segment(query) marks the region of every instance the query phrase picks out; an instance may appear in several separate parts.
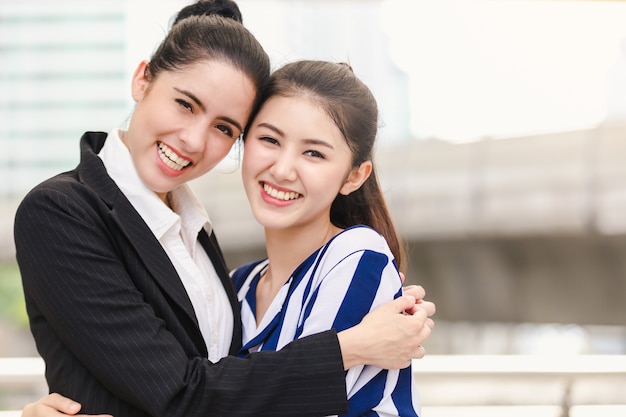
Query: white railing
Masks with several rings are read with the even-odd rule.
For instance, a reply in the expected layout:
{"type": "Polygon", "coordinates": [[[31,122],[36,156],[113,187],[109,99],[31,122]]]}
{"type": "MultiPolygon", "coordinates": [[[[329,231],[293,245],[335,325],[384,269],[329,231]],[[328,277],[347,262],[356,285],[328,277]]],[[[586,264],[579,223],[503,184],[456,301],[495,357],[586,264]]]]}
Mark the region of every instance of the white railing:
{"type": "MultiPolygon", "coordinates": [[[[535,417],[626,417],[626,355],[574,355],[552,356],[530,355],[431,355],[414,362],[414,373],[423,403],[423,417],[514,417],[531,415],[535,417]]],[[[21,392],[18,403],[7,406],[10,410],[0,412],[0,417],[20,417],[20,412],[15,410],[46,393],[46,385],[43,375],[44,367],[41,358],[0,358],[0,401],[4,390],[10,393],[21,392]]]]}
{"type": "Polygon", "coordinates": [[[424,406],[424,416],[429,417],[455,417],[459,416],[502,417],[532,416],[537,417],[626,417],[626,355],[565,355],[561,356],[545,355],[431,355],[414,362],[414,373],[424,406]]]}
{"type": "Polygon", "coordinates": [[[45,367],[42,359],[37,357],[22,357],[18,358],[0,358],[0,417],[19,417],[22,412],[14,410],[21,408],[26,404],[39,398],[47,393],[47,385],[44,376],[44,371],[45,367]]]}

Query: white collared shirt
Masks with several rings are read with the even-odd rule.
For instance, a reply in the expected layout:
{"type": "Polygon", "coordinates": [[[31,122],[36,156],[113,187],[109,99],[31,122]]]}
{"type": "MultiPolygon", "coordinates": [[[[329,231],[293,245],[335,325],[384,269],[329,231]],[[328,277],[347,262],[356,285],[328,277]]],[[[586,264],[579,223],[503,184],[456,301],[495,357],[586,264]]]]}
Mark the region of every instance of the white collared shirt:
{"type": "Polygon", "coordinates": [[[159,197],[142,182],[134,166],[130,153],[120,137],[120,130],[116,129],[110,132],[99,154],[108,173],[141,216],[160,243],[174,266],[186,290],[195,311],[199,326],[207,347],[209,360],[215,362],[228,355],[233,331],[233,316],[229,300],[212,263],[197,238],[199,232],[203,227],[210,235],[211,231],[211,223],[205,208],[186,183],[169,192],[169,197],[174,210],[170,209],[159,197]]]}

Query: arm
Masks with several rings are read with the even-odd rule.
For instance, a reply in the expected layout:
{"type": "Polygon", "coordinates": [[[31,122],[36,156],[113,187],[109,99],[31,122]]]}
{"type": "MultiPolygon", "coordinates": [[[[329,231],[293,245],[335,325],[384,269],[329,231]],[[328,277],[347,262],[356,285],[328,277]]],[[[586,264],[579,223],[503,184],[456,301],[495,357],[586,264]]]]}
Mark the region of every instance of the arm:
{"type": "Polygon", "coordinates": [[[385,369],[395,369],[408,366],[412,358],[422,354],[424,350],[419,346],[430,334],[430,329],[426,324],[426,312],[420,310],[411,316],[400,313],[414,304],[410,296],[400,297],[392,302],[388,302],[399,292],[400,282],[397,277],[397,272],[389,270],[394,266],[387,267],[385,272],[365,268],[355,271],[356,266],[367,254],[360,252],[347,257],[326,276],[318,287],[315,304],[305,322],[300,337],[309,335],[332,328],[337,330],[340,342],[346,342],[346,346],[341,345],[346,369],[361,365],[373,365],[385,369]],[[393,343],[401,341],[407,339],[395,347],[390,347],[393,343]],[[406,344],[406,340],[411,340],[413,344],[406,344]],[[361,354],[357,351],[356,347],[361,347],[361,354]],[[349,291],[357,286],[357,291],[349,291]],[[395,366],[386,366],[390,362],[395,366]]]}
{"type": "MultiPolygon", "coordinates": [[[[419,308],[414,317],[400,314],[416,305],[414,295],[399,297],[375,309],[367,315],[359,325],[341,332],[337,334],[341,348],[345,369],[359,365],[372,364],[381,368],[392,369],[404,368],[410,364],[411,358],[421,358],[425,353],[420,344],[429,337],[433,324],[430,318],[431,326],[426,325],[428,316],[434,314],[434,304],[430,303],[433,307],[432,313],[419,308]]],[[[61,413],[72,414],[63,401],[70,402],[72,401],[57,394],[51,394],[24,408],[22,417],[62,417],[61,413]]]]}
{"type": "MultiPolygon", "coordinates": [[[[392,369],[403,368],[409,365],[411,358],[421,358],[425,353],[419,345],[427,338],[432,328],[423,324],[428,313],[424,310],[419,310],[417,315],[423,315],[422,319],[413,319],[400,313],[415,306],[415,300],[412,295],[402,297],[387,303],[369,313],[359,325],[338,333],[345,369],[358,365],[371,364],[383,368],[392,369]]],[[[73,408],[67,404],[77,404],[70,400],[57,394],[52,394],[24,407],[22,417],[60,417],[65,414],[73,414],[78,411],[80,406],[73,408]]],[[[81,414],[76,417],[85,416],[81,414]]]]}
{"type": "Polygon", "coordinates": [[[367,364],[386,369],[400,369],[409,366],[412,360],[421,358],[426,354],[422,344],[430,335],[435,323],[429,318],[434,312],[434,304],[428,302],[428,309],[418,307],[412,315],[402,314],[406,311],[414,308],[416,301],[412,295],[406,295],[386,303],[368,313],[358,325],[338,333],[345,370],[355,366],[367,364]]]}
{"type": "Polygon", "coordinates": [[[37,337],[38,346],[48,365],[47,376],[53,390],[80,401],[86,413],[102,412],[106,409],[94,407],[91,398],[113,396],[153,415],[185,416],[204,415],[320,415],[342,412],[346,404],[341,355],[336,335],[331,331],[292,345],[283,351],[253,355],[248,359],[226,358],[214,365],[200,356],[191,356],[189,342],[185,346],[164,322],[163,311],[158,311],[145,299],[155,296],[138,287],[137,277],[129,274],[129,269],[142,262],[132,258],[125,264],[110,231],[111,225],[94,207],[94,203],[68,191],[40,189],[25,199],[18,211],[15,224],[16,245],[33,332],[37,337]],[[324,394],[318,398],[299,387],[312,387],[324,394]]]}
{"type": "MultiPolygon", "coordinates": [[[[69,385],[78,369],[91,376],[116,396],[157,415],[200,415],[204,414],[257,415],[282,407],[285,415],[320,415],[341,412],[346,403],[343,368],[367,363],[389,368],[405,367],[411,359],[423,355],[418,346],[427,335],[423,328],[424,318],[399,314],[415,303],[411,297],[402,297],[368,315],[361,324],[336,336],[332,331],[298,340],[279,352],[263,352],[245,360],[228,358],[215,365],[200,357],[189,357],[180,343],[157,316],[135,285],[110,238],[110,227],[78,193],[40,190],[25,199],[18,212],[15,224],[15,240],[34,334],[39,332],[47,344],[56,343],[55,356],[44,358],[55,366],[48,370],[69,385]],[[298,386],[321,386],[311,391],[326,392],[326,410],[313,409],[322,402],[298,386]],[[298,403],[309,411],[291,412],[298,403]],[[59,358],[58,351],[67,351],[67,357],[59,358]]],[[[83,399],[89,387],[80,381],[70,388],[51,385],[52,389],[82,402],[85,413],[94,412],[83,399]]],[[[47,406],[39,402],[34,405],[42,412],[47,406]]]]}
{"type": "MultiPolygon", "coordinates": [[[[345,257],[327,273],[312,296],[314,305],[304,322],[305,331],[301,334],[311,334],[331,327],[340,330],[354,326],[372,309],[399,294],[401,290],[401,282],[397,271],[391,261],[390,254],[373,250],[360,250],[345,257]]],[[[346,381],[351,415],[364,415],[369,412],[374,411],[381,415],[412,415],[419,406],[415,395],[410,367],[400,370],[386,370],[371,366],[350,368],[346,376],[346,381]]],[[[361,237],[351,239],[362,244],[365,240],[361,237]]]]}
{"type": "Polygon", "coordinates": [[[342,351],[345,370],[357,365],[368,364],[387,369],[397,369],[409,366],[412,359],[420,359],[426,354],[422,344],[430,335],[434,326],[434,322],[431,317],[436,313],[436,307],[434,303],[424,300],[426,293],[422,286],[412,285],[403,288],[404,295],[373,310],[367,314],[359,325],[341,332],[338,335],[342,351]]]}

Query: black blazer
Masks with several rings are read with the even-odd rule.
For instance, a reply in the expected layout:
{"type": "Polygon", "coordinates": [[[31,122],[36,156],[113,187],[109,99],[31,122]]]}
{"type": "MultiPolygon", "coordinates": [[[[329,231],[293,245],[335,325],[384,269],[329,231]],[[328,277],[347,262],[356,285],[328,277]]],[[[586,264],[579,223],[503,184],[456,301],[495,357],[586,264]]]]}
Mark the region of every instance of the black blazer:
{"type": "MultiPolygon", "coordinates": [[[[97,154],[107,137],[105,133],[86,133],[81,140],[81,162],[76,169],[56,176],[35,187],[22,201],[16,215],[14,235],[31,329],[39,352],[46,363],[46,376],[51,392],[58,392],[82,403],[84,414],[109,413],[117,417],[134,416],[318,416],[345,412],[347,407],[343,367],[336,333],[330,331],[294,342],[280,352],[262,352],[245,359],[227,357],[214,364],[210,363],[191,303],[170,260],[148,227],[107,173],[97,154]]],[[[239,307],[215,237],[205,234],[198,236],[210,257],[229,295],[235,317],[235,329],[231,351],[237,351],[241,341],[239,307]]]]}

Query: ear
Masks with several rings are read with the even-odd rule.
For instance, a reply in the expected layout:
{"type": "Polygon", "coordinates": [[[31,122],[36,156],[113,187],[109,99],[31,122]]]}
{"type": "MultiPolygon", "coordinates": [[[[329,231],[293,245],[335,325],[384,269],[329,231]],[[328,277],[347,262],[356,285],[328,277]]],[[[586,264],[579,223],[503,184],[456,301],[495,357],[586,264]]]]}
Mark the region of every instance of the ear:
{"type": "Polygon", "coordinates": [[[344,184],[338,192],[343,195],[348,195],[361,187],[361,186],[369,177],[371,173],[372,169],[372,162],[368,160],[363,162],[357,167],[352,169],[347,178],[344,184]]]}
{"type": "Polygon", "coordinates": [[[133,75],[131,86],[131,94],[135,102],[139,102],[144,96],[151,82],[146,78],[146,73],[148,62],[143,59],[137,67],[133,75]]]}

